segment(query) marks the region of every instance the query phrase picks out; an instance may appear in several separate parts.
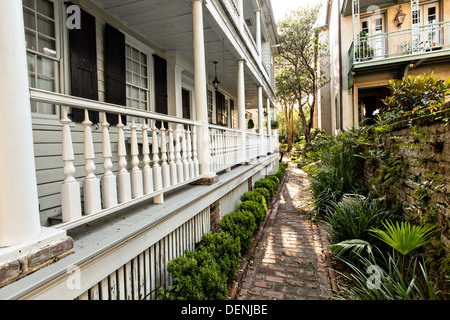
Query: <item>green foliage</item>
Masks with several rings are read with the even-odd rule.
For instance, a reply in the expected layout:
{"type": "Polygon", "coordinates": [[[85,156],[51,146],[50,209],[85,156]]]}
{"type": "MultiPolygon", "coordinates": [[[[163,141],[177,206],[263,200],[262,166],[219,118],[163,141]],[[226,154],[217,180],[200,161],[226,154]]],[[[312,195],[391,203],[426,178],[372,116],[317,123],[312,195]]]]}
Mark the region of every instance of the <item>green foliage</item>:
{"type": "Polygon", "coordinates": [[[234,239],[239,238],[241,246],[241,253],[246,252],[250,248],[252,241],[252,237],[257,227],[255,218],[252,212],[248,211],[239,210],[235,210],[225,215],[219,223],[220,228],[231,235],[234,239]]]}
{"type": "Polygon", "coordinates": [[[358,61],[360,60],[371,59],[374,57],[374,49],[370,47],[369,43],[368,42],[368,35],[367,31],[363,30],[360,33],[359,38],[360,36],[360,41],[358,46],[357,51],[355,56],[358,61]]]}
{"type": "Polygon", "coordinates": [[[341,259],[350,269],[349,273],[338,272],[347,280],[341,283],[346,299],[363,300],[434,300],[438,298],[439,291],[437,291],[436,287],[429,279],[427,271],[423,260],[418,257],[411,257],[408,264],[407,272],[405,273],[402,266],[396,257],[384,252],[378,251],[376,256],[381,258],[376,259],[372,250],[368,250],[368,257],[363,256],[355,252],[358,257],[357,262],[341,259]]]}
{"type": "Polygon", "coordinates": [[[273,181],[274,183],[275,181],[275,189],[277,189],[280,183],[280,181],[278,177],[274,175],[270,175],[266,178],[273,181]]]}
{"type": "Polygon", "coordinates": [[[225,274],[227,278],[228,284],[232,280],[239,266],[240,251],[241,251],[239,239],[235,239],[227,233],[223,232],[219,233],[210,233],[204,234],[202,238],[201,245],[198,249],[200,251],[206,251],[210,252],[213,257],[220,267],[221,272],[225,274]]]}
{"type": "Polygon", "coordinates": [[[434,226],[422,226],[412,225],[408,222],[403,221],[394,223],[387,221],[382,223],[386,230],[376,229],[372,230],[373,235],[381,240],[393,248],[401,254],[405,255],[431,241],[431,238],[435,230],[434,226]]]}
{"type": "Polygon", "coordinates": [[[382,100],[385,105],[381,112],[391,112],[403,114],[407,113],[426,112],[433,112],[439,109],[439,108],[444,101],[446,95],[450,94],[450,77],[444,81],[442,80],[432,72],[431,74],[426,74],[422,76],[415,76],[409,75],[408,77],[401,80],[390,80],[389,87],[393,93],[389,96],[382,100]]]}
{"type": "Polygon", "coordinates": [[[268,209],[265,198],[264,197],[261,193],[254,191],[249,191],[240,196],[240,200],[243,202],[248,201],[252,201],[256,202],[260,204],[264,207],[265,211],[269,210],[268,209]]]}
{"type": "Polygon", "coordinates": [[[265,179],[261,179],[255,182],[254,187],[257,188],[264,188],[268,190],[270,198],[272,198],[277,187],[276,183],[270,179],[266,178],[265,179]]]}
{"type": "Polygon", "coordinates": [[[248,124],[248,129],[253,129],[254,127],[254,123],[252,119],[249,119],[248,124]]]}
{"type": "Polygon", "coordinates": [[[252,212],[255,218],[255,222],[257,227],[260,227],[262,222],[263,221],[267,211],[263,206],[262,204],[252,201],[246,201],[242,202],[237,206],[236,210],[248,211],[252,212]]]}
{"type": "Polygon", "coordinates": [[[358,239],[373,243],[375,239],[369,231],[382,226],[382,222],[389,214],[388,210],[382,201],[368,197],[367,198],[357,195],[353,195],[338,203],[332,201],[332,207],[326,212],[325,221],[330,227],[329,237],[332,244],[338,243],[350,239],[358,239]]]}
{"type": "Polygon", "coordinates": [[[254,191],[261,194],[262,195],[263,195],[265,200],[267,204],[270,203],[270,195],[269,191],[265,188],[254,188],[253,191],[254,191]]]}
{"type": "Polygon", "coordinates": [[[221,272],[219,264],[215,260],[214,256],[207,250],[194,251],[196,252],[185,251],[185,256],[180,256],[168,262],[168,270],[174,278],[174,283],[167,292],[161,291],[158,298],[162,300],[223,300],[227,299],[227,286],[226,275],[221,272]]]}

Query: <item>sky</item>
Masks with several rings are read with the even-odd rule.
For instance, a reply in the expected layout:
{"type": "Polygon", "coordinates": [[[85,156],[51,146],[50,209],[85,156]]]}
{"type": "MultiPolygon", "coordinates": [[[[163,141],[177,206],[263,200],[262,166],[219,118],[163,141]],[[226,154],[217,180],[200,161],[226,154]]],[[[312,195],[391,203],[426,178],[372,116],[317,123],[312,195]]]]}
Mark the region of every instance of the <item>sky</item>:
{"type": "Polygon", "coordinates": [[[311,4],[316,4],[320,2],[322,0],[272,0],[272,6],[274,13],[274,14],[276,21],[280,21],[279,20],[284,18],[286,13],[290,12],[292,10],[307,6],[311,4]]]}

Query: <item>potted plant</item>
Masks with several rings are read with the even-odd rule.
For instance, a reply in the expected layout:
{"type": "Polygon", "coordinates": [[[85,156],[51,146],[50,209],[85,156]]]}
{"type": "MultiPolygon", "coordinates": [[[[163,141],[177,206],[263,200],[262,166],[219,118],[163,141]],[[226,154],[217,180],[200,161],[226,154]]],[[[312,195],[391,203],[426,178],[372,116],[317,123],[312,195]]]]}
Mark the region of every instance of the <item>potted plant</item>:
{"type": "Polygon", "coordinates": [[[277,129],[279,124],[278,121],[274,120],[276,121],[271,121],[271,129],[277,129]]]}
{"type": "Polygon", "coordinates": [[[254,127],[254,123],[252,119],[249,119],[248,124],[248,129],[253,129],[254,127]]]}
{"type": "Polygon", "coordinates": [[[367,31],[363,30],[360,32],[359,39],[359,44],[356,53],[356,59],[359,61],[364,61],[372,59],[374,55],[374,50],[369,45],[368,39],[368,35],[367,31]]]}

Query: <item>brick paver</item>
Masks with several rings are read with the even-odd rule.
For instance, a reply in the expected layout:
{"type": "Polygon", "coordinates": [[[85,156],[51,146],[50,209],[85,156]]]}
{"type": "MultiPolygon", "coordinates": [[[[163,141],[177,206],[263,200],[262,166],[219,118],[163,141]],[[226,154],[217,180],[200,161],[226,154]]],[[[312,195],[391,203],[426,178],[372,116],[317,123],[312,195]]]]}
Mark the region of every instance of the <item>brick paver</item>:
{"type": "Polygon", "coordinates": [[[314,300],[329,299],[331,295],[330,279],[324,250],[326,243],[323,233],[306,215],[306,210],[298,209],[309,202],[307,188],[308,182],[306,173],[297,168],[289,167],[286,171],[286,180],[273,207],[271,214],[262,234],[258,245],[252,258],[251,265],[244,277],[237,296],[237,300],[274,300],[314,300]]]}

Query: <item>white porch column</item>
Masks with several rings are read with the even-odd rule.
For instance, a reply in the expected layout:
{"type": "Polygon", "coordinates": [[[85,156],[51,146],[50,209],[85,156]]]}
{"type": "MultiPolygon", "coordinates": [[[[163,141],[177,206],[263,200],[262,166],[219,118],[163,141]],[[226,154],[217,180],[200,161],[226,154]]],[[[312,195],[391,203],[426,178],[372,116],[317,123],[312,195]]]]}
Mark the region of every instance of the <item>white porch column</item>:
{"type": "Polygon", "coordinates": [[[258,132],[260,137],[259,139],[260,143],[259,151],[260,149],[259,155],[263,155],[265,154],[264,149],[265,151],[264,144],[264,126],[263,121],[264,123],[263,104],[263,90],[262,86],[259,86],[258,89],[258,132]]]}
{"type": "Polygon", "coordinates": [[[261,42],[261,13],[260,9],[256,9],[258,10],[255,10],[256,18],[256,43],[259,56],[259,61],[263,60],[262,59],[261,42]]]}
{"type": "Polygon", "coordinates": [[[167,55],[168,64],[167,67],[167,82],[168,86],[167,90],[168,96],[168,114],[178,117],[182,117],[182,74],[183,68],[178,65],[177,62],[176,52],[169,52],[167,55]]]}
{"type": "Polygon", "coordinates": [[[273,154],[272,138],[271,122],[270,105],[270,99],[271,98],[267,97],[267,130],[269,137],[269,152],[273,154]]]}
{"type": "Polygon", "coordinates": [[[0,14],[0,101],[3,120],[0,128],[0,247],[12,246],[37,238],[41,232],[36,178],[30,102],[26,52],[22,6],[22,1],[1,1],[2,7],[0,14]]]}
{"type": "Polygon", "coordinates": [[[241,138],[241,148],[242,152],[241,157],[241,163],[245,163],[249,161],[247,156],[246,143],[246,139],[245,116],[245,76],[244,78],[245,60],[240,58],[238,61],[238,119],[238,128],[242,131],[241,138]]]}
{"type": "Polygon", "coordinates": [[[210,167],[210,151],[209,138],[208,121],[207,98],[207,82],[206,75],[205,52],[204,38],[203,21],[203,0],[192,0],[193,14],[193,40],[194,50],[195,96],[196,112],[197,120],[201,122],[202,124],[198,131],[198,147],[200,167],[200,174],[205,178],[210,178],[216,175],[212,173],[210,167]]]}

